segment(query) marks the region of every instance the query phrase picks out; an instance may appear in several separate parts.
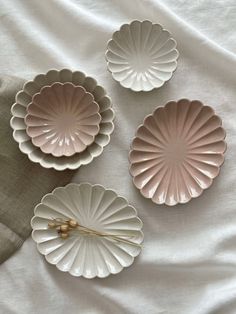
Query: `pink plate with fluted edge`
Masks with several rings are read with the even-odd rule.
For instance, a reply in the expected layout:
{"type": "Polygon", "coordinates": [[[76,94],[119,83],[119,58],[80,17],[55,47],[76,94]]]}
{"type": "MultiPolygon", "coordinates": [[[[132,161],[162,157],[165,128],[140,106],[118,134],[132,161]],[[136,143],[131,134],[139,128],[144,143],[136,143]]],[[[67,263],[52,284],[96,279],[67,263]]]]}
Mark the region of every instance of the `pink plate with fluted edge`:
{"type": "Polygon", "coordinates": [[[224,155],[226,148],[225,135],[225,131],[222,127],[222,122],[211,107],[203,105],[200,101],[193,100],[182,99],[178,101],[170,101],[163,107],[159,107],[150,115],[145,118],[143,124],[138,129],[131,146],[131,151],[129,157],[131,165],[130,172],[133,177],[134,184],[140,191],[143,196],[152,199],[153,203],[160,204],[175,205],[178,203],[186,203],[192,198],[198,197],[204,190],[210,187],[214,179],[219,173],[220,167],[224,161],[224,155]]]}
{"type": "Polygon", "coordinates": [[[93,95],[85,90],[82,86],[76,86],[70,82],[64,83],[56,82],[50,86],[46,86],[33,96],[32,101],[27,108],[27,114],[25,118],[25,122],[27,126],[26,131],[31,138],[34,145],[40,148],[43,152],[57,157],[64,156],[71,156],[75,154],[84,151],[87,147],[93,143],[95,137],[99,131],[99,125],[101,118],[98,105],[94,100],[93,95]]]}

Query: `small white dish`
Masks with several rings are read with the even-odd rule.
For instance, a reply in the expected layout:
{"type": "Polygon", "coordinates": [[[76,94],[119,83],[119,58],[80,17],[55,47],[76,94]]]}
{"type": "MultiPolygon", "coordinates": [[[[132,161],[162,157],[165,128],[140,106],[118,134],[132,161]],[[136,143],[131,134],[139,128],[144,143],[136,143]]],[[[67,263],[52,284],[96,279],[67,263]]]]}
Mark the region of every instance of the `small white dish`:
{"type": "Polygon", "coordinates": [[[151,91],[152,89],[161,87],[164,83],[170,79],[177,66],[177,59],[179,54],[176,48],[177,44],[175,40],[171,36],[171,34],[160,25],[147,20],[143,21],[134,20],[129,24],[125,24],[121,26],[120,30],[115,32],[112,37],[108,42],[106,53],[107,66],[113,77],[117,81],[125,88],[129,88],[134,91],[151,91]]]}
{"type": "Polygon", "coordinates": [[[37,247],[40,253],[44,255],[46,259],[50,264],[54,264],[61,271],[68,272],[74,276],[82,276],[89,279],[96,277],[104,278],[111,274],[117,274],[125,267],[129,266],[133,263],[134,259],[141,251],[141,244],[143,240],[142,225],[142,221],[138,218],[136,209],[128,204],[127,200],[117,195],[114,191],[105,189],[102,185],[92,185],[88,183],[75,184],[71,183],[64,187],[57,188],[51,193],[44,196],[40,204],[36,206],[34,211],[35,215],[31,220],[31,224],[33,229],[32,236],[33,240],[37,243],[37,247]],[[61,237],[56,229],[49,228],[48,225],[52,220],[57,218],[67,220],[71,219],[88,228],[107,234],[117,234],[128,241],[132,241],[135,245],[111,240],[110,238],[91,235],[81,233],[77,230],[70,231],[70,235],[65,240],[61,237]]]}
{"type": "Polygon", "coordinates": [[[105,146],[109,143],[111,134],[114,128],[113,119],[114,121],[114,114],[110,97],[108,97],[103,87],[99,86],[94,78],[88,77],[83,73],[79,71],[72,71],[68,69],[64,69],[60,70],[51,70],[44,74],[40,74],[35,77],[33,81],[29,81],[25,83],[23,89],[16,94],[16,103],[12,106],[11,111],[13,116],[10,123],[13,130],[13,136],[16,142],[18,142],[20,150],[33,162],[38,163],[45,168],[53,168],[57,170],[61,170],[69,169],[73,170],[78,168],[83,165],[89,164],[93,159],[101,154],[105,146]],[[40,148],[33,145],[32,140],[26,132],[26,125],[24,120],[27,113],[27,107],[32,101],[33,96],[41,90],[45,86],[50,86],[56,82],[65,83],[70,82],[77,86],[83,86],[87,92],[90,92],[99,106],[99,113],[101,116],[100,128],[99,132],[95,137],[94,142],[81,153],[77,153],[72,156],[68,156],[56,157],[50,154],[43,153],[40,148]]]}

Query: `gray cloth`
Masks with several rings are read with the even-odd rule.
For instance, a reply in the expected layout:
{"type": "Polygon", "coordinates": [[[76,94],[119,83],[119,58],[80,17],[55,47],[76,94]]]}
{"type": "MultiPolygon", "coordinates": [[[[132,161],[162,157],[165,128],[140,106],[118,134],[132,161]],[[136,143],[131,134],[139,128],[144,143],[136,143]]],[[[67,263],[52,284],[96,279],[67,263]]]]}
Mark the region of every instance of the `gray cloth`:
{"type": "Polygon", "coordinates": [[[11,115],[10,110],[11,106],[14,102],[15,94],[23,87],[24,80],[14,77],[5,76],[0,79],[0,139],[1,143],[0,154],[0,169],[1,173],[0,196],[0,263],[3,262],[23,244],[24,240],[29,236],[31,229],[30,220],[33,215],[34,206],[39,202],[43,195],[53,190],[56,186],[60,186],[69,182],[73,174],[71,171],[61,172],[57,172],[54,170],[42,168],[40,165],[32,163],[25,154],[21,153],[18,147],[12,136],[12,130],[9,123],[11,115]]]}

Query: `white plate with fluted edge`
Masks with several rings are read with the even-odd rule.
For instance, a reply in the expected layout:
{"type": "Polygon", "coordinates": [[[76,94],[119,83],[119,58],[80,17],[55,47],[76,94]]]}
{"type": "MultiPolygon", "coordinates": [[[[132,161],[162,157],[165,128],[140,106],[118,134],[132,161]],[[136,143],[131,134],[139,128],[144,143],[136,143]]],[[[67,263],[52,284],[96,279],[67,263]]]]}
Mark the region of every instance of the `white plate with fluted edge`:
{"type": "Polygon", "coordinates": [[[50,264],[54,264],[61,271],[68,272],[74,276],[82,276],[90,279],[96,277],[104,278],[111,274],[118,274],[124,267],[128,267],[133,263],[134,259],[141,251],[141,244],[143,240],[142,225],[142,221],[138,218],[136,209],[127,203],[126,199],[117,195],[114,191],[107,189],[100,185],[92,185],[88,183],[83,183],[79,184],[71,183],[64,187],[58,187],[51,193],[44,196],[40,204],[37,205],[34,210],[34,216],[31,221],[32,229],[32,238],[37,243],[37,247],[40,253],[44,255],[46,259],[50,264]],[[85,235],[75,231],[66,239],[62,239],[56,230],[48,228],[48,223],[54,218],[67,219],[73,219],[85,227],[101,232],[112,234],[128,235],[124,239],[131,240],[139,246],[136,246],[121,242],[111,241],[110,239],[92,235],[85,235]]]}
{"type": "Polygon", "coordinates": [[[123,87],[128,88],[134,91],[151,91],[152,89],[161,87],[164,83],[170,79],[177,66],[177,61],[179,54],[176,48],[177,44],[169,32],[160,25],[147,20],[143,21],[134,20],[129,24],[122,25],[119,31],[114,32],[112,39],[108,41],[107,48],[105,55],[106,57],[108,70],[111,72],[113,78],[120,83],[123,87]]]}
{"type": "Polygon", "coordinates": [[[13,137],[19,145],[20,150],[33,162],[38,163],[43,167],[48,168],[52,168],[59,170],[72,169],[70,170],[78,169],[80,166],[88,164],[96,157],[102,153],[104,147],[109,143],[111,134],[114,128],[113,119],[114,121],[114,114],[110,97],[106,93],[103,87],[99,86],[94,78],[86,76],[85,74],[79,71],[72,71],[68,69],[64,69],[60,70],[50,70],[46,73],[37,75],[33,80],[25,83],[22,90],[17,93],[16,98],[16,102],[12,105],[11,111],[13,116],[10,123],[13,130],[13,137]],[[61,157],[56,157],[50,154],[43,153],[40,148],[33,145],[32,140],[26,133],[26,125],[24,119],[27,113],[26,107],[32,102],[33,96],[41,90],[44,86],[50,86],[56,82],[64,83],[71,82],[76,86],[80,86],[84,87],[86,91],[91,93],[99,106],[99,113],[101,116],[100,128],[99,132],[95,137],[94,142],[82,152],[69,157],[65,156],[61,157]]]}

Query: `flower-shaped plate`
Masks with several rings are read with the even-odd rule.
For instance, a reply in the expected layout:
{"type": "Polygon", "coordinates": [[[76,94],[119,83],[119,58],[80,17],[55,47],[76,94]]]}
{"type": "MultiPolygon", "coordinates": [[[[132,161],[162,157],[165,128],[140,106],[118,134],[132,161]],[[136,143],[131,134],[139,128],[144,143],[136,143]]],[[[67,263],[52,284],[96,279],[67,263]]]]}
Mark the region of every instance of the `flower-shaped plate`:
{"type": "Polygon", "coordinates": [[[173,101],[168,102],[164,107],[159,107],[150,115],[145,118],[143,124],[138,129],[131,146],[131,151],[129,157],[131,165],[130,172],[133,177],[134,184],[140,191],[143,196],[152,199],[153,203],[161,204],[174,205],[178,203],[186,203],[192,198],[198,197],[204,190],[210,187],[215,177],[219,174],[220,168],[224,160],[224,153],[226,149],[225,135],[225,131],[222,127],[222,122],[211,107],[203,105],[200,101],[194,100],[181,99],[177,102],[173,101]]]}
{"type": "Polygon", "coordinates": [[[51,193],[44,196],[40,204],[36,206],[34,211],[35,215],[32,219],[31,224],[33,229],[32,236],[37,245],[39,252],[44,255],[48,262],[55,265],[61,271],[68,272],[74,276],[82,276],[88,278],[100,277],[101,278],[106,277],[110,274],[117,274],[125,267],[130,266],[133,262],[135,257],[140,253],[141,249],[140,245],[143,241],[142,222],[137,216],[135,208],[129,205],[127,200],[117,195],[114,191],[105,189],[102,185],[92,185],[88,183],[76,184],[72,183],[64,187],[57,188],[51,193]],[[48,223],[54,218],[67,219],[74,219],[82,225],[97,231],[112,234],[128,235],[124,239],[131,240],[139,246],[136,246],[121,242],[111,241],[110,239],[92,235],[85,235],[75,231],[66,239],[61,238],[56,230],[48,228],[48,223]]]}
{"type": "Polygon", "coordinates": [[[129,24],[125,24],[121,26],[120,30],[115,32],[112,37],[107,46],[106,57],[108,70],[112,73],[113,78],[117,81],[124,87],[129,88],[134,91],[149,91],[155,88],[159,88],[172,77],[173,72],[177,66],[177,59],[179,54],[176,48],[176,41],[172,38],[170,33],[158,24],[154,24],[149,21],[139,21],[135,20],[129,24]]]}
{"type": "Polygon", "coordinates": [[[49,153],[56,157],[65,156],[69,156],[84,151],[87,147],[93,143],[95,137],[99,131],[99,125],[101,118],[99,111],[99,105],[95,102],[92,94],[87,92],[82,86],[76,86],[71,83],[55,83],[50,86],[43,87],[40,92],[34,95],[32,101],[27,108],[27,114],[25,118],[25,122],[27,126],[26,132],[32,139],[33,144],[41,149],[45,153],[49,153]]]}
{"type": "Polygon", "coordinates": [[[63,69],[61,70],[51,70],[44,74],[40,74],[35,77],[33,81],[26,82],[22,90],[17,93],[16,98],[16,103],[12,106],[11,111],[13,116],[11,119],[11,126],[13,129],[13,138],[19,143],[19,147],[22,152],[25,153],[32,162],[40,163],[40,165],[46,168],[53,168],[57,170],[62,170],[69,169],[73,170],[78,168],[83,165],[89,164],[93,159],[101,154],[104,147],[110,142],[110,136],[113,131],[114,127],[113,121],[114,117],[114,113],[112,107],[111,100],[107,95],[103,87],[99,86],[94,78],[88,77],[83,73],[79,71],[72,71],[68,69],[63,69]],[[24,119],[27,113],[26,108],[32,101],[33,96],[37,93],[39,93],[42,87],[47,86],[51,86],[54,82],[59,82],[63,83],[70,82],[77,86],[83,86],[87,92],[89,92],[94,96],[94,100],[99,104],[99,113],[101,116],[100,128],[99,132],[95,137],[94,142],[82,152],[69,157],[64,156],[60,157],[56,157],[50,154],[46,154],[33,144],[31,139],[26,132],[26,125],[24,119]]]}

